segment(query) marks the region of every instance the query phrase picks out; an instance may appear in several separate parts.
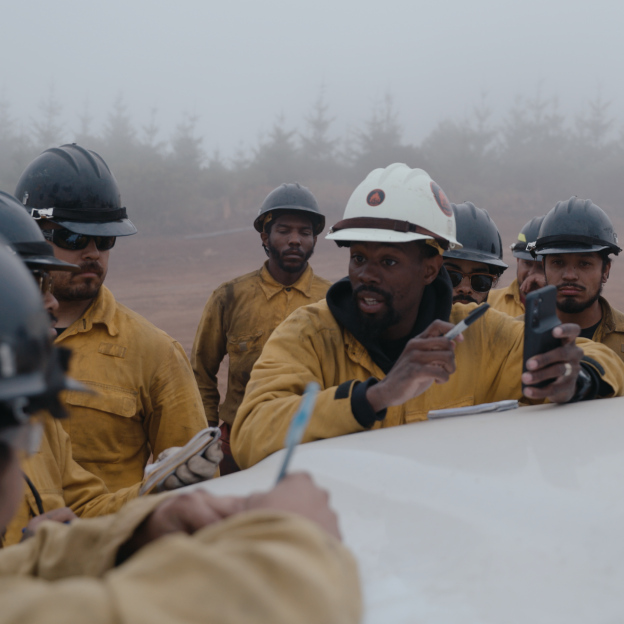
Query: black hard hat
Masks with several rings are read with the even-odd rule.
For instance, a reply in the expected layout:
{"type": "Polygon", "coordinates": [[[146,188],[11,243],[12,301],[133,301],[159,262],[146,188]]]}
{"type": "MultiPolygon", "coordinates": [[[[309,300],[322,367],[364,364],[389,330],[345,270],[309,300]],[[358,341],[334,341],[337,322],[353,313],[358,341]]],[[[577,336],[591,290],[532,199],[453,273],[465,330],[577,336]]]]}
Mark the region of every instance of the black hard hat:
{"type": "Polygon", "coordinates": [[[14,197],[0,190],[0,232],[13,250],[18,253],[26,265],[32,270],[53,271],[67,271],[76,272],[80,271],[80,267],[55,258],[52,246],[46,241],[39,227],[30,216],[22,204],[14,197]]]}
{"type": "Polygon", "coordinates": [[[58,400],[58,393],[64,389],[83,390],[83,385],[66,377],[64,373],[67,368],[68,358],[64,350],[54,347],[50,340],[50,320],[44,309],[41,294],[28,270],[17,256],[7,247],[0,245],[0,407],[0,428],[23,424],[28,420],[28,414],[45,408],[55,417],[65,416],[58,400]]]}
{"type": "Polygon", "coordinates": [[[573,196],[570,200],[558,202],[555,207],[548,212],[540,227],[538,236],[536,241],[528,245],[527,249],[536,255],[544,255],[574,253],[590,253],[606,250],[617,255],[622,250],[619,246],[613,224],[605,212],[590,200],[584,200],[573,196]]]}
{"type": "Polygon", "coordinates": [[[322,232],[325,226],[325,216],[321,214],[316,199],[309,189],[297,183],[291,183],[287,184],[283,184],[272,191],[265,199],[254,222],[254,227],[258,232],[262,232],[265,224],[265,217],[268,213],[287,212],[305,212],[310,214],[314,224],[314,235],[317,236],[322,232]]]}
{"type": "Polygon", "coordinates": [[[454,258],[484,263],[497,268],[491,269],[496,273],[500,274],[509,266],[502,261],[503,255],[502,243],[499,231],[486,210],[478,208],[471,202],[465,202],[461,204],[451,204],[452,209],[455,216],[457,239],[462,245],[461,249],[444,251],[444,258],[454,258]]]}
{"type": "Polygon", "coordinates": [[[511,245],[511,249],[514,257],[535,262],[536,258],[527,250],[527,244],[536,240],[538,236],[540,227],[545,216],[540,216],[532,219],[524,225],[519,234],[517,242],[511,245]]]}
{"type": "Polygon", "coordinates": [[[121,206],[120,192],[114,176],[102,158],[96,153],[74,144],[69,144],[46,150],[29,165],[20,178],[15,194],[35,219],[47,219],[75,233],[97,236],[125,236],[135,234],[137,229],[127,217],[126,208],[121,206]]]}

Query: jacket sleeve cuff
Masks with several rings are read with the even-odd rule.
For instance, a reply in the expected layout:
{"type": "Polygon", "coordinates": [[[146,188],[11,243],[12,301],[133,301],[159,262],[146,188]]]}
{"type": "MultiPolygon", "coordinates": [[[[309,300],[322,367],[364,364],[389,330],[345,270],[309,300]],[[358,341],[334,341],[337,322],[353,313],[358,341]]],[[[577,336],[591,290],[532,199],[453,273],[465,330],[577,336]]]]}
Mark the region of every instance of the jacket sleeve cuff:
{"type": "Polygon", "coordinates": [[[378,380],[371,376],[369,379],[363,382],[355,381],[351,393],[351,408],[353,416],[362,427],[369,428],[373,426],[376,421],[380,421],[385,419],[387,412],[385,408],[379,412],[375,412],[366,397],[366,392],[370,386],[377,384],[378,380]]]}

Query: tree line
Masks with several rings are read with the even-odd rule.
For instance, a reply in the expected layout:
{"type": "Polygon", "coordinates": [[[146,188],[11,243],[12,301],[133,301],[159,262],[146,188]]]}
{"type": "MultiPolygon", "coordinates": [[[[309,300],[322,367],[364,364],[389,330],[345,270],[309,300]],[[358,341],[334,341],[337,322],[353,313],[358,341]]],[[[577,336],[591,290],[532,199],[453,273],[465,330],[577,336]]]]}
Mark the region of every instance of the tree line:
{"type": "Polygon", "coordinates": [[[619,131],[608,102],[596,95],[581,106],[578,114],[567,117],[559,111],[556,99],[537,95],[519,99],[497,123],[483,99],[465,119],[444,119],[418,144],[407,143],[399,112],[389,94],[374,105],[368,118],[340,139],[334,132],[335,119],[322,92],[312,105],[301,130],[289,127],[283,115],[276,118],[269,132],[254,146],[240,149],[228,158],[216,152],[209,153],[209,139],[198,135],[196,116],[184,116],[168,141],[160,140],[154,113],[138,124],[131,118],[121,96],[114,103],[102,128],[95,130],[88,110],[77,119],[77,130],[68,131],[62,123],[62,106],[51,92],[41,104],[37,120],[16,120],[7,96],[0,98],[0,189],[13,192],[22,170],[43,150],[70,140],[101,154],[115,173],[130,217],[142,231],[186,233],[218,231],[250,224],[266,194],[281,182],[298,181],[313,191],[330,220],[339,218],[352,190],[372,169],[400,161],[427,170],[454,203],[469,200],[491,212],[531,216],[544,213],[559,200],[575,195],[592,198],[617,221],[622,213],[620,209],[624,166],[624,133],[619,131]]]}

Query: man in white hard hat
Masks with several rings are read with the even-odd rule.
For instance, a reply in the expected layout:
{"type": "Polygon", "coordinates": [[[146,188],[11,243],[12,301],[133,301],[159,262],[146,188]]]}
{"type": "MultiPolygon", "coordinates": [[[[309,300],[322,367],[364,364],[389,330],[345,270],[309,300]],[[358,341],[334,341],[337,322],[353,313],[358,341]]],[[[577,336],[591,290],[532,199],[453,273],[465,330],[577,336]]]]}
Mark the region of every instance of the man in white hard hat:
{"type": "Polygon", "coordinates": [[[349,276],[330,287],[325,301],[298,309],[275,330],[254,367],[232,431],[233,454],[240,467],[247,468],[282,447],[288,426],[308,382],[315,381],[322,387],[303,442],[381,427],[393,426],[426,419],[430,410],[522,398],[522,383],[531,384],[553,379],[545,388],[527,387],[524,395],[533,402],[564,402],[624,394],[624,365],[614,353],[602,345],[581,339],[574,345],[581,328],[571,323],[554,328],[553,335],[563,341],[563,346],[529,360],[527,373],[522,374],[523,324],[502,313],[490,310],[454,342],[443,335],[474,309],[475,305],[452,304],[452,287],[443,263],[443,250],[458,245],[452,208],[442,190],[424,171],[397,164],[373,171],[351,196],[342,221],[333,227],[327,237],[350,249],[349,276]]]}

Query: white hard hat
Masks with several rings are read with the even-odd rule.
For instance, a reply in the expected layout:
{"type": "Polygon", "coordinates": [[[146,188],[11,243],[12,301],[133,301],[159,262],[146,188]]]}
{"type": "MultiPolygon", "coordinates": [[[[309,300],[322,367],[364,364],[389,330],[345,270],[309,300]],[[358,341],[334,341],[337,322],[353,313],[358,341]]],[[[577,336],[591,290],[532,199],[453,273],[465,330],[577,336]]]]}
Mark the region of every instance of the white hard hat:
{"type": "Polygon", "coordinates": [[[423,169],[412,169],[401,163],[395,163],[384,169],[374,169],[353,192],[346,206],[343,219],[332,227],[326,238],[331,240],[349,242],[353,241],[402,243],[419,240],[433,240],[443,249],[458,249],[463,246],[457,241],[455,219],[450,203],[441,189],[423,169]]]}

